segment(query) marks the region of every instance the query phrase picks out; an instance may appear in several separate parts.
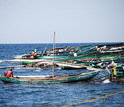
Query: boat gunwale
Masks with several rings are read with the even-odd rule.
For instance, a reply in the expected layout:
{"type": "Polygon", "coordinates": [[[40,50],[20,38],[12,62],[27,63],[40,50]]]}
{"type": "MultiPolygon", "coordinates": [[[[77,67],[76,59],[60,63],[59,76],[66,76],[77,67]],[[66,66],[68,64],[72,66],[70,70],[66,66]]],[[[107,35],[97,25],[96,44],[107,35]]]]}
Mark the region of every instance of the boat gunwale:
{"type": "Polygon", "coordinates": [[[90,79],[97,75],[100,71],[93,71],[91,72],[83,73],[75,75],[57,75],[54,77],[51,76],[51,78],[42,78],[42,81],[41,79],[37,81],[36,79],[36,81],[32,80],[33,81],[29,80],[31,81],[27,80],[20,80],[19,78],[15,78],[11,77],[12,78],[7,78],[3,76],[2,75],[3,79],[1,79],[0,77],[1,81],[11,83],[28,83],[33,84],[46,83],[46,84],[49,83],[58,83],[71,82],[80,81],[84,81],[88,79],[90,79]],[[62,78],[59,78],[60,77],[62,78]]]}

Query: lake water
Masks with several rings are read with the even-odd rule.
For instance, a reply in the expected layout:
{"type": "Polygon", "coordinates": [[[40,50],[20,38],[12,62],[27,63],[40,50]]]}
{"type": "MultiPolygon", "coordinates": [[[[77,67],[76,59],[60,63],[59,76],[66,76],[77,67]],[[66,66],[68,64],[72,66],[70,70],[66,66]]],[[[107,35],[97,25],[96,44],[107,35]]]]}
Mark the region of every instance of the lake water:
{"type": "MultiPolygon", "coordinates": [[[[95,83],[91,82],[80,82],[70,83],[50,84],[40,84],[36,85],[28,84],[4,84],[4,83],[0,81],[0,107],[58,107],[70,105],[71,107],[71,104],[75,104],[75,107],[124,107],[124,102],[123,97],[124,99],[124,93],[114,94],[112,93],[114,93],[119,92],[124,90],[124,85],[117,83],[112,82],[108,83],[99,82],[95,83]],[[110,96],[105,97],[104,99],[103,96],[105,96],[110,94],[110,96]],[[97,100],[93,100],[91,99],[96,99],[94,98],[100,98],[97,100]],[[88,101],[87,103],[83,103],[84,101],[88,101]]],[[[18,55],[26,53],[24,52],[31,53],[36,47],[37,51],[39,51],[44,50],[47,46],[47,49],[51,48],[53,44],[0,44],[0,60],[7,60],[12,59],[13,56],[18,55]]],[[[48,75],[52,74],[51,69],[52,68],[42,68],[40,69],[14,69],[14,75],[48,75]]],[[[59,68],[55,68],[56,74],[79,74],[77,73],[85,72],[85,70],[62,70],[59,68]]],[[[64,43],[60,44],[60,43],[55,45],[58,47],[69,46],[77,46],[88,45],[88,43],[83,44],[79,43],[67,43],[69,44],[64,43]]],[[[10,62],[2,62],[4,63],[0,63],[0,67],[7,66],[14,66],[23,65],[20,63],[14,62],[8,63],[10,62]]],[[[2,74],[9,69],[0,69],[0,74],[2,74]]],[[[100,76],[103,75],[107,72],[103,72],[96,76],[100,76]]]]}

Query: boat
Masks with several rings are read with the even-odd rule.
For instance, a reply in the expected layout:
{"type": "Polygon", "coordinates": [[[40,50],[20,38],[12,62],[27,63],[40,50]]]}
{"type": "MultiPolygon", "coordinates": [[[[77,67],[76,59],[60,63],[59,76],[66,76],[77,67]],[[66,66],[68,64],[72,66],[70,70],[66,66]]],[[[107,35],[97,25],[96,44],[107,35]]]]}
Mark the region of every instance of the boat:
{"type": "Polygon", "coordinates": [[[61,66],[61,69],[69,70],[74,69],[86,69],[86,67],[80,64],[74,64],[70,63],[72,64],[66,63],[68,64],[64,63],[56,63],[60,68],[61,66]]]}
{"type": "Polygon", "coordinates": [[[26,56],[30,54],[24,54],[22,55],[17,55],[12,58],[16,59],[22,59],[26,56]]]}
{"type": "MultiPolygon", "coordinates": [[[[49,56],[37,56],[37,59],[53,59],[53,55],[49,56]]],[[[55,56],[55,58],[67,58],[69,56],[55,56]]]]}
{"type": "Polygon", "coordinates": [[[8,78],[4,76],[0,75],[0,80],[5,83],[11,83],[26,84],[44,84],[59,83],[67,83],[72,82],[85,81],[89,80],[96,76],[100,71],[90,71],[92,72],[88,72],[75,75],[54,75],[56,76],[49,75],[43,76],[45,75],[41,76],[13,76],[15,77],[8,78]]]}
{"type": "MultiPolygon", "coordinates": [[[[54,55],[55,59],[57,59],[70,58],[75,57],[80,55],[84,55],[88,54],[92,52],[95,52],[96,50],[96,46],[88,46],[86,47],[64,47],[58,48],[60,47],[56,48],[55,49],[55,57],[54,55]]],[[[52,51],[48,51],[47,54],[47,55],[36,56],[37,59],[53,59],[53,48],[49,49],[52,51]]]]}
{"type": "Polygon", "coordinates": [[[22,64],[25,65],[29,64],[33,64],[35,62],[23,61],[22,64]]]}

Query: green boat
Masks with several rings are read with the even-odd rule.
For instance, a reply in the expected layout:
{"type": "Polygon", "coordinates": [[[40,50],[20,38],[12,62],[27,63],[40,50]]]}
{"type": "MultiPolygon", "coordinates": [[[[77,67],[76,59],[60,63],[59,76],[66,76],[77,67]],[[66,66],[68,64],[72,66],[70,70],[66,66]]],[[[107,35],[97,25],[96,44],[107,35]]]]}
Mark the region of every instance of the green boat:
{"type": "Polygon", "coordinates": [[[75,75],[58,75],[54,76],[50,75],[44,76],[16,76],[8,78],[4,76],[0,75],[0,80],[5,83],[11,83],[26,84],[45,84],[60,83],[66,83],[73,82],[84,81],[89,80],[96,76],[100,71],[91,71],[93,72],[88,72],[75,75]]]}
{"type": "Polygon", "coordinates": [[[35,62],[23,61],[22,64],[25,65],[29,64],[33,64],[35,62]]]}
{"type": "Polygon", "coordinates": [[[39,59],[53,59],[53,57],[56,58],[67,58],[69,56],[54,56],[50,55],[52,56],[40,56],[36,58],[39,59]]]}
{"type": "Polygon", "coordinates": [[[63,58],[59,59],[55,59],[55,61],[63,61],[76,60],[81,60],[88,59],[86,58],[93,60],[91,59],[98,58],[102,60],[114,59],[118,57],[118,55],[104,55],[100,54],[102,55],[97,55],[94,53],[93,55],[93,53],[90,55],[91,54],[87,55],[83,55],[75,57],[63,58]]]}

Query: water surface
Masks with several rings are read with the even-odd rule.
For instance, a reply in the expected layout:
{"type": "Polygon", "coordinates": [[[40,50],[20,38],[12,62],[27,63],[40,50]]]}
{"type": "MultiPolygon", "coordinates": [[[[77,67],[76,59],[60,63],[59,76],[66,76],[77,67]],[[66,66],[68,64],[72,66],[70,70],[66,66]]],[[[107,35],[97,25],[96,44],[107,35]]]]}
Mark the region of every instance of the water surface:
{"type": "MultiPolygon", "coordinates": [[[[40,84],[36,85],[28,84],[4,84],[4,83],[0,81],[0,107],[51,107],[61,107],[61,106],[73,104],[89,100],[118,92],[124,90],[124,85],[123,85],[116,83],[110,82],[112,83],[105,83],[107,84],[100,82],[101,83],[83,82],[68,83],[52,84],[40,84]]],[[[4,44],[0,44],[0,60],[7,60],[12,59],[13,56],[18,55],[26,53],[24,52],[31,53],[36,47],[38,52],[45,49],[45,47],[50,48],[52,47],[52,44],[4,44]]],[[[124,93],[120,93],[120,94],[113,95],[108,97],[86,103],[76,104],[76,107],[123,107],[124,102],[123,97],[124,99],[124,93]]],[[[52,74],[51,69],[52,68],[42,68],[40,69],[14,69],[14,75],[48,75],[52,74]]],[[[56,74],[61,74],[59,75],[68,74],[77,74],[83,72],[85,72],[85,70],[71,70],[65,71],[67,70],[62,70],[59,68],[55,68],[56,74]]],[[[14,66],[21,65],[21,63],[14,62],[8,63],[10,62],[3,62],[5,63],[0,63],[0,67],[5,66],[14,66]]],[[[59,47],[64,46],[77,46],[86,45],[88,44],[83,44],[75,43],[67,44],[63,43],[65,44],[55,44],[59,47]]],[[[0,74],[3,74],[7,69],[0,69],[0,74]]],[[[100,73],[98,76],[104,75],[105,71],[104,73],[100,73]]]]}

